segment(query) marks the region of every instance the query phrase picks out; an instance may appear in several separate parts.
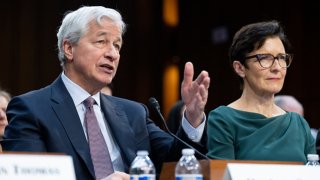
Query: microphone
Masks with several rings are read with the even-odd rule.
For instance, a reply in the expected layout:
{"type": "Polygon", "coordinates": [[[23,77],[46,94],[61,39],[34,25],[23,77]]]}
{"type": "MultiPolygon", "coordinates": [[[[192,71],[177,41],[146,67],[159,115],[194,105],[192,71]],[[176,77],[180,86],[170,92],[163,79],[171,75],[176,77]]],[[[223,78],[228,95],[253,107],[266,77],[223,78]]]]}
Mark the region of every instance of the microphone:
{"type": "Polygon", "coordinates": [[[159,116],[162,121],[167,132],[176,139],[183,144],[188,147],[192,149],[199,155],[203,158],[209,160],[209,158],[205,155],[203,154],[192,146],[181,139],[173,133],[170,131],[162,114],[160,108],[160,106],[157,100],[153,97],[152,96],[149,100],[149,103],[151,107],[155,110],[158,116],[159,116]]]}

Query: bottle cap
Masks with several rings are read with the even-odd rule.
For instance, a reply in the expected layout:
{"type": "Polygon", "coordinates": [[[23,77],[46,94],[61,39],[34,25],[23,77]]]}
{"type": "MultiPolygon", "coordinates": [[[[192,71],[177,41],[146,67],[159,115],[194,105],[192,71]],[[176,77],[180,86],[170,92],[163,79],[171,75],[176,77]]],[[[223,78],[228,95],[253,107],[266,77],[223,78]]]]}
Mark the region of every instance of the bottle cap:
{"type": "Polygon", "coordinates": [[[183,149],[182,152],[183,155],[194,155],[195,152],[194,149],[186,148],[187,149],[183,149]]]}
{"type": "Polygon", "coordinates": [[[308,160],[314,160],[312,161],[319,160],[319,155],[317,154],[308,154],[307,156],[308,160]]]}
{"type": "Polygon", "coordinates": [[[138,150],[137,153],[138,156],[147,156],[149,154],[148,151],[144,150],[138,150]]]}

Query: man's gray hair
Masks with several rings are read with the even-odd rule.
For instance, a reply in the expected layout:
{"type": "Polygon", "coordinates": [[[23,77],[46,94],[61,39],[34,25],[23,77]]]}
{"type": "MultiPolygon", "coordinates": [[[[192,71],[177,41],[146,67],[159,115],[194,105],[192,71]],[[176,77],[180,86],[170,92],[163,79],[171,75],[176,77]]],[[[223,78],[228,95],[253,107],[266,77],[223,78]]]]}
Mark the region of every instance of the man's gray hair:
{"type": "Polygon", "coordinates": [[[80,38],[87,32],[89,23],[95,20],[100,26],[102,18],[106,17],[117,24],[120,28],[122,36],[124,33],[127,25],[123,22],[121,14],[115,10],[110,8],[106,8],[102,6],[84,6],[75,11],[71,11],[67,12],[58,31],[57,36],[58,40],[57,44],[58,50],[58,56],[61,66],[64,66],[65,60],[65,55],[63,47],[63,41],[68,40],[72,44],[77,44],[80,38]]]}

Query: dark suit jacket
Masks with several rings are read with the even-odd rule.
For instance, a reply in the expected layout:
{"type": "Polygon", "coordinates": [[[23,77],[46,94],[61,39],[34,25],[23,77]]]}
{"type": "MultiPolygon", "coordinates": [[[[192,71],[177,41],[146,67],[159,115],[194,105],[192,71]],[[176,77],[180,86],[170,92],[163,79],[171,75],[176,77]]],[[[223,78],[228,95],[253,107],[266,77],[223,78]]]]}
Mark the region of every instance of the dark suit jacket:
{"type": "MultiPolygon", "coordinates": [[[[74,164],[76,176],[78,180],[82,179],[85,180],[94,179],[94,172],[88,146],[79,117],[71,97],[62,81],[61,76],[50,85],[44,88],[19,96],[13,98],[10,102],[7,109],[7,115],[9,120],[9,124],[6,129],[2,144],[4,151],[11,151],[42,152],[53,152],[64,153],[72,156],[74,164]]],[[[137,150],[148,150],[151,158],[159,173],[161,165],[164,160],[177,160],[181,155],[181,150],[183,146],[177,142],[170,136],[159,128],[149,119],[148,110],[144,105],[136,102],[111,96],[101,95],[101,107],[112,134],[119,146],[125,168],[125,172],[128,172],[131,163],[136,156],[137,150]]],[[[189,143],[190,143],[182,129],[178,134],[189,143]]],[[[206,150],[205,146],[195,144],[203,152],[206,150]]],[[[207,143],[202,140],[202,144],[207,143]]]]}

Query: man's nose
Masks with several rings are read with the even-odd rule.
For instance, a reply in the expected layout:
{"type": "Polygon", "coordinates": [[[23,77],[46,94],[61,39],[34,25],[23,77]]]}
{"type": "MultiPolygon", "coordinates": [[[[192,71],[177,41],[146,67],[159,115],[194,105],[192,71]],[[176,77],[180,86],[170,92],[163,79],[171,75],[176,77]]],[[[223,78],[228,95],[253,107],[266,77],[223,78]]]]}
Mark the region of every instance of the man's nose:
{"type": "Polygon", "coordinates": [[[119,56],[119,50],[114,47],[115,46],[111,46],[107,48],[105,53],[105,57],[106,57],[113,61],[114,60],[116,60],[119,56]]]}

